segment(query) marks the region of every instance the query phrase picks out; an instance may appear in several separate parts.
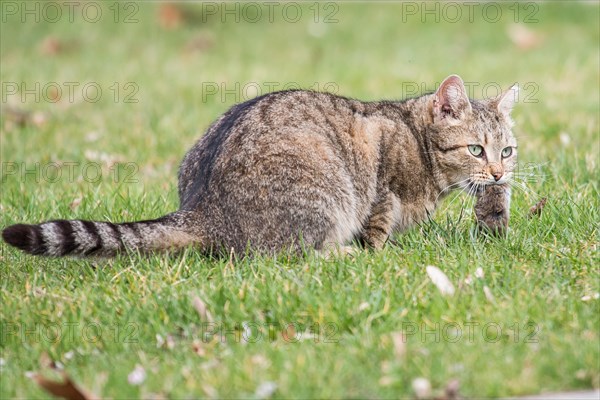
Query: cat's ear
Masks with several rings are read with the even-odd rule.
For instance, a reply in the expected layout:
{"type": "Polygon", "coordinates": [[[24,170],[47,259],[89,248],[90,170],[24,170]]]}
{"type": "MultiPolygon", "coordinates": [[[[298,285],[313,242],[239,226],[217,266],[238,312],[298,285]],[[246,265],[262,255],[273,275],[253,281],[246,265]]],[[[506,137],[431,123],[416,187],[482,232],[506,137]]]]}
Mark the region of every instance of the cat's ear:
{"type": "Polygon", "coordinates": [[[432,107],[434,123],[444,122],[450,125],[456,125],[462,122],[465,117],[471,113],[471,105],[467,95],[463,81],[458,75],[451,75],[442,82],[433,97],[433,102],[432,107]]]}
{"type": "Polygon", "coordinates": [[[518,85],[515,83],[506,91],[499,96],[496,101],[496,105],[499,112],[506,117],[510,119],[510,114],[514,106],[518,99],[519,89],[518,85]]]}

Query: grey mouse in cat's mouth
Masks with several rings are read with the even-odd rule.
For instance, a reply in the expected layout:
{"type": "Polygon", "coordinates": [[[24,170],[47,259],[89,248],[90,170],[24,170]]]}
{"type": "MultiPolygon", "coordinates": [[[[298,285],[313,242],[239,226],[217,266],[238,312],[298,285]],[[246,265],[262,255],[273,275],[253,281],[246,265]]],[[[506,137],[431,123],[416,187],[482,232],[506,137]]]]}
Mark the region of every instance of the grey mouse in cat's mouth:
{"type": "MultiPolygon", "coordinates": [[[[452,74],[442,82],[436,92],[404,100],[361,101],[332,94],[303,90],[292,90],[270,93],[235,105],[217,119],[186,155],[179,170],[179,210],[156,219],[119,223],[72,220],[58,220],[37,224],[18,224],[7,227],[2,233],[5,242],[30,254],[46,256],[114,256],[121,252],[150,252],[171,250],[192,246],[203,252],[223,251],[244,254],[246,249],[271,254],[284,250],[303,252],[307,247],[326,252],[344,248],[357,239],[376,249],[383,247],[389,237],[429,218],[443,197],[453,190],[462,189],[476,194],[469,185],[486,188],[479,196],[491,192],[489,200],[477,204],[476,211],[487,222],[489,209],[498,215],[500,196],[494,195],[496,188],[509,181],[516,164],[517,143],[512,131],[513,122],[510,116],[518,91],[516,84],[493,99],[469,100],[462,78],[452,74]]],[[[503,207],[508,211],[510,195],[508,190],[503,207]]]]}

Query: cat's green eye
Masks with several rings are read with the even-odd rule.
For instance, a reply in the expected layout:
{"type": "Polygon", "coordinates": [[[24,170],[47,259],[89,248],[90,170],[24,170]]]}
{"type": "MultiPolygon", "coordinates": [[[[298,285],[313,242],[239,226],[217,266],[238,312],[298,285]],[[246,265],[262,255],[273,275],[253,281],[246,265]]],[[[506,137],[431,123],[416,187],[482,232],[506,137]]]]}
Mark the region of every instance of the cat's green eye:
{"type": "Polygon", "coordinates": [[[506,158],[512,155],[513,149],[512,151],[512,147],[507,147],[502,150],[501,154],[503,158],[506,158]]]}
{"type": "Polygon", "coordinates": [[[483,147],[479,145],[470,145],[469,144],[468,149],[473,156],[477,157],[481,157],[483,154],[483,147]]]}

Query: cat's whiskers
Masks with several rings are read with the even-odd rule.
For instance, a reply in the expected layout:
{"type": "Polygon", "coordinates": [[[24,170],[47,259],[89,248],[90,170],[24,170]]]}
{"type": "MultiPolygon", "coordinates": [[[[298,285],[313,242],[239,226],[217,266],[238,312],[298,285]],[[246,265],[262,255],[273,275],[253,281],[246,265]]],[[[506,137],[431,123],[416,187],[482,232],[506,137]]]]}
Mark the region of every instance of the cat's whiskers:
{"type": "MultiPolygon", "coordinates": [[[[480,185],[472,181],[471,177],[457,183],[462,184],[467,183],[462,191],[458,192],[456,196],[447,204],[442,212],[446,212],[456,200],[457,198],[461,197],[462,193],[465,193],[465,188],[468,196],[468,199],[472,197],[474,198],[474,195],[478,189],[479,186],[480,185]]],[[[463,200],[462,204],[464,207],[465,200],[463,200]]]]}
{"type": "Polygon", "coordinates": [[[483,183],[473,181],[471,185],[469,185],[469,190],[467,191],[467,195],[466,199],[462,203],[458,221],[456,222],[461,223],[462,219],[465,214],[470,214],[470,210],[473,210],[475,205],[477,198],[476,194],[485,187],[485,184],[483,183]]]}
{"type": "Polygon", "coordinates": [[[480,183],[476,182],[475,182],[473,187],[472,192],[469,193],[470,195],[466,200],[464,205],[467,210],[467,211],[473,209],[474,206],[476,201],[476,196],[475,196],[484,185],[480,183]]]}
{"type": "Polygon", "coordinates": [[[524,182],[521,182],[513,179],[506,182],[512,188],[518,189],[524,192],[524,193],[532,196],[538,198],[540,197],[540,195],[532,189],[526,186],[524,182]]]}
{"type": "Polygon", "coordinates": [[[453,189],[457,189],[459,188],[454,186],[459,186],[465,183],[469,183],[470,177],[455,183],[447,186],[440,191],[436,197],[433,204],[437,204],[437,202],[441,195],[450,191],[453,189]]]}
{"type": "Polygon", "coordinates": [[[478,188],[478,183],[474,182],[469,188],[466,199],[462,202],[459,216],[458,221],[459,224],[462,220],[464,213],[465,215],[465,210],[467,210],[471,207],[468,207],[470,202],[475,200],[474,199],[474,192],[475,194],[478,188]]]}

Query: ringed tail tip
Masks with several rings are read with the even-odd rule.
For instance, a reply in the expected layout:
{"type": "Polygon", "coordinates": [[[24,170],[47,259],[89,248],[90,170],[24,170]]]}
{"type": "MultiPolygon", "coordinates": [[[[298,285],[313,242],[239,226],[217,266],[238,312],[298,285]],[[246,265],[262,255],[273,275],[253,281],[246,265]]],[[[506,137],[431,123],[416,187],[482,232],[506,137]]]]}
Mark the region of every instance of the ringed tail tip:
{"type": "Polygon", "coordinates": [[[16,224],[5,228],[2,232],[2,237],[4,241],[10,245],[32,254],[35,254],[42,240],[41,230],[39,226],[35,225],[20,224],[16,224]]]}

